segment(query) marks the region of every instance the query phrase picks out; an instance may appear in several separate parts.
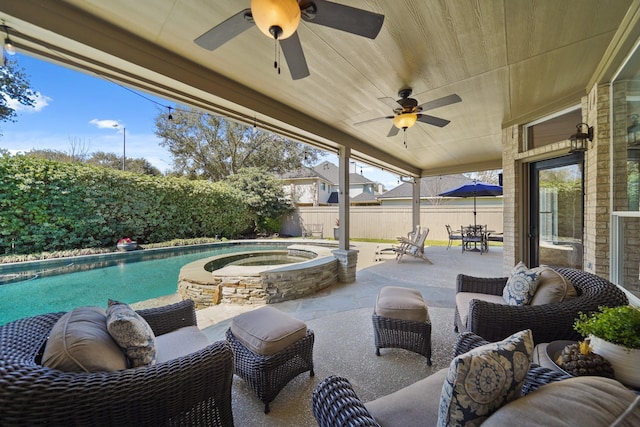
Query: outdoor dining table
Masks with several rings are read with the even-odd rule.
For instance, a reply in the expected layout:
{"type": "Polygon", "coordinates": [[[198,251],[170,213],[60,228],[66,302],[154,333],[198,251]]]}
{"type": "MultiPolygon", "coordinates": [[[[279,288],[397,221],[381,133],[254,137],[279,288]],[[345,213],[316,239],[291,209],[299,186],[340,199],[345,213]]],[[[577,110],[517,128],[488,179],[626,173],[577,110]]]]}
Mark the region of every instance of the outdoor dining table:
{"type": "Polygon", "coordinates": [[[488,251],[488,238],[491,233],[495,233],[496,230],[485,229],[484,226],[478,225],[470,225],[463,228],[463,243],[462,241],[463,251],[473,251],[482,253],[488,251]],[[473,248],[469,248],[471,243],[474,244],[473,248]],[[481,245],[479,249],[478,249],[477,245],[479,242],[481,245]]]}

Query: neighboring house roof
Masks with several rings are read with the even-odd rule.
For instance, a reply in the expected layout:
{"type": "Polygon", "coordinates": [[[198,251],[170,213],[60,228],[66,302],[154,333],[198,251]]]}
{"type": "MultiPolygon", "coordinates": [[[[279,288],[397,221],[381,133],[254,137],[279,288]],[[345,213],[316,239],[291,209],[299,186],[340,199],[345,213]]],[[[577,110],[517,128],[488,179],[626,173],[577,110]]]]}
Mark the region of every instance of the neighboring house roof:
{"type": "Polygon", "coordinates": [[[338,192],[332,192],[330,195],[328,201],[327,199],[327,203],[330,203],[335,204],[339,203],[338,194],[338,192]]]}
{"type": "Polygon", "coordinates": [[[361,193],[356,196],[351,198],[351,204],[372,203],[380,203],[377,199],[378,194],[365,193],[361,193]]]}
{"type": "Polygon", "coordinates": [[[293,171],[286,172],[279,175],[279,178],[284,180],[316,178],[320,177],[318,173],[311,168],[304,166],[293,171]]]}
{"type": "MultiPolygon", "coordinates": [[[[334,185],[339,185],[339,167],[329,161],[325,161],[312,168],[315,172],[330,182],[334,185]]],[[[360,174],[354,173],[350,173],[349,176],[350,185],[357,184],[363,184],[376,183],[360,174]]]]}
{"type": "MultiPolygon", "coordinates": [[[[456,175],[451,175],[427,177],[421,178],[420,183],[420,197],[434,197],[443,192],[471,181],[469,178],[457,173],[456,175]]],[[[412,198],[413,192],[413,185],[410,183],[403,183],[377,197],[380,199],[412,198]]]]}

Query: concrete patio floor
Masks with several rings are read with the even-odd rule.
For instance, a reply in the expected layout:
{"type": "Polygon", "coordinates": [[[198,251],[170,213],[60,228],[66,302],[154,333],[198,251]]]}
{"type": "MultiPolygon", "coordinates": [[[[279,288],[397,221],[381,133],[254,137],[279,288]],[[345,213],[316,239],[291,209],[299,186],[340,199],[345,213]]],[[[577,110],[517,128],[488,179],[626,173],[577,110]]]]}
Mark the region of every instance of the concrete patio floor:
{"type": "MultiPolygon", "coordinates": [[[[448,250],[441,246],[425,247],[425,254],[434,264],[429,264],[419,259],[406,257],[398,264],[392,256],[383,261],[373,261],[377,244],[356,242],[351,245],[359,251],[356,281],[350,284],[337,284],[312,296],[271,305],[305,322],[315,332],[314,359],[315,377],[310,378],[308,373],[300,374],[285,387],[271,404],[271,411],[267,416],[263,412],[263,404],[241,378],[234,376],[233,389],[233,407],[235,426],[315,426],[311,405],[311,394],[318,382],[330,375],[339,375],[348,378],[363,401],[369,401],[397,390],[448,366],[456,336],[453,330],[454,302],[456,276],[460,273],[484,277],[503,276],[502,246],[490,247],[489,253],[462,252],[458,245],[448,250]],[[400,349],[382,349],[380,358],[375,355],[373,332],[371,320],[372,309],[379,289],[387,285],[403,286],[419,290],[427,303],[432,324],[433,366],[428,368],[425,357],[400,349]]],[[[212,341],[223,339],[232,316],[257,307],[222,305],[197,311],[199,325],[212,341]]]]}

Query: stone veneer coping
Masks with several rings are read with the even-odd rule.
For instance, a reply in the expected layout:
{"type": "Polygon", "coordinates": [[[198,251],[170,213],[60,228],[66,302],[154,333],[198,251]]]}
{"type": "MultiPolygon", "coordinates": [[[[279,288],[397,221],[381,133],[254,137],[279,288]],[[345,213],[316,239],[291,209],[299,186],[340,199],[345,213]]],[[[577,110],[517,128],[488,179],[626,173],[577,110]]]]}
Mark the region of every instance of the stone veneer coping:
{"type": "Polygon", "coordinates": [[[309,260],[291,264],[256,266],[232,265],[210,272],[205,269],[206,265],[215,260],[236,254],[228,254],[205,258],[188,264],[181,269],[178,281],[178,292],[183,299],[192,299],[198,309],[222,303],[249,304],[267,304],[299,298],[314,293],[339,281],[338,261],[332,253],[333,248],[307,245],[291,245],[287,249],[291,256],[305,252],[312,252],[316,257],[309,260]]]}

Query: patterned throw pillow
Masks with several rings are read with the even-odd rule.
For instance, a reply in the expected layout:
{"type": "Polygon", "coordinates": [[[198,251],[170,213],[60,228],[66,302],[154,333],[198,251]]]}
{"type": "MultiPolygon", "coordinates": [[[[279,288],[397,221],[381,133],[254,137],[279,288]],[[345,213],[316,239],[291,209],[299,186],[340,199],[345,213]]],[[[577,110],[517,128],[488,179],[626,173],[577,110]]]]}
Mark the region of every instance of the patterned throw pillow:
{"type": "Polygon", "coordinates": [[[503,291],[503,297],[507,304],[519,306],[529,304],[534,295],[539,283],[540,276],[540,272],[535,270],[529,270],[525,264],[522,261],[514,267],[503,291]]]}
{"type": "Polygon", "coordinates": [[[514,334],[502,341],[481,346],[455,358],[451,363],[442,389],[439,409],[438,426],[478,426],[503,405],[521,396],[521,390],[532,361],[533,349],[533,339],[530,329],[514,334]]]}
{"type": "Polygon", "coordinates": [[[127,304],[109,299],[107,313],[107,328],[109,333],[122,349],[131,361],[131,367],[136,367],[156,364],[156,347],[155,336],[149,324],[127,304]]]}

